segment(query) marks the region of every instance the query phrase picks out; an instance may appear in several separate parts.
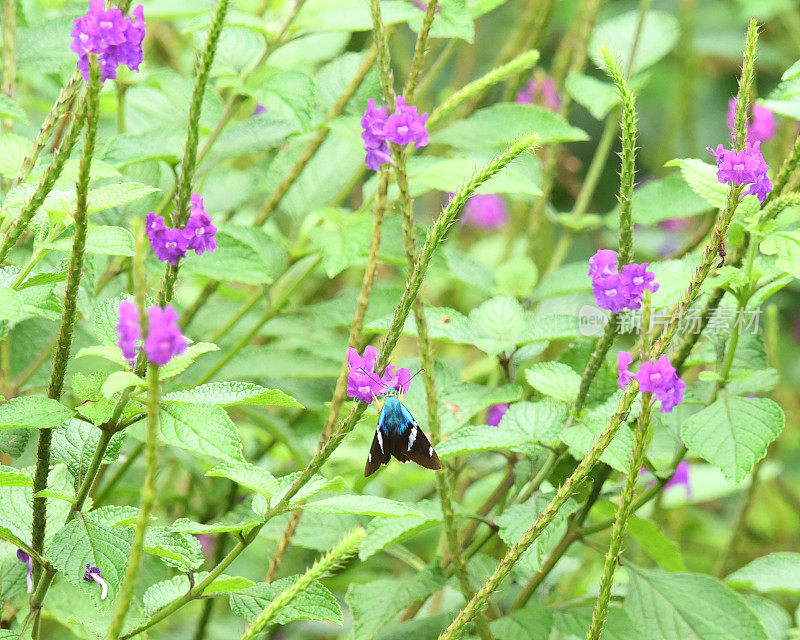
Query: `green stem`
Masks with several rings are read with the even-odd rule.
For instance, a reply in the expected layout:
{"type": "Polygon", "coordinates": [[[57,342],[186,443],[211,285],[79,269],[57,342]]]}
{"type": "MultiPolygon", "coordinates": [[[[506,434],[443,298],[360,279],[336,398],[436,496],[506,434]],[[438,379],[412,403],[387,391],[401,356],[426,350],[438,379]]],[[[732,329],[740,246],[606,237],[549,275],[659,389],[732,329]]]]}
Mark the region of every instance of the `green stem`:
{"type": "Polygon", "coordinates": [[[605,624],[614,576],[624,540],[628,521],[631,515],[635,491],[651,434],[650,427],[650,414],[652,407],[652,400],[649,394],[644,394],[642,407],[634,437],[634,447],[631,454],[630,465],[624,489],[620,497],[616,512],[610,545],[605,558],[599,593],[594,610],[591,626],[588,636],[589,640],[599,640],[605,624]]]}
{"type": "MultiPolygon", "coordinates": [[[[70,355],[74,326],[77,315],[77,299],[82,273],[87,227],[87,197],[91,162],[95,145],[99,106],[100,74],[97,62],[94,58],[90,66],[90,78],[86,96],[87,122],[83,153],[80,161],[78,180],[76,184],[76,209],[74,217],[75,229],[66,286],[62,319],[47,396],[58,401],[61,397],[67,365],[70,355]]],[[[52,429],[40,429],[33,490],[35,494],[47,488],[49,472],[52,429]]],[[[33,501],[32,532],[32,547],[40,556],[43,551],[46,522],[46,497],[35,497],[33,501]]],[[[32,602],[31,611],[34,615],[34,624],[38,629],[41,601],[35,609],[32,602]]],[[[36,567],[33,574],[37,582],[41,574],[41,567],[36,567]]]]}

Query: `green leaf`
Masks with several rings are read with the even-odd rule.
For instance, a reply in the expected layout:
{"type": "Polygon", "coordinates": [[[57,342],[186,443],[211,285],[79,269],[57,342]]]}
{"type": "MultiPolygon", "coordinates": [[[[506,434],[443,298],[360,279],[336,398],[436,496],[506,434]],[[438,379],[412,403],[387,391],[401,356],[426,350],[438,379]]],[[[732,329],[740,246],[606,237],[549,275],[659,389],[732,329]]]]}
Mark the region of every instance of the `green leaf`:
{"type": "Polygon", "coordinates": [[[0,173],[3,177],[12,178],[16,176],[20,169],[31,147],[31,142],[25,138],[11,133],[0,134],[0,173]]]}
{"type": "Polygon", "coordinates": [[[169,444],[197,453],[228,461],[242,461],[242,443],[235,425],[223,408],[212,405],[189,405],[167,404],[162,407],[160,415],[160,433],[163,440],[169,444]]]}
{"type": "Polygon", "coordinates": [[[506,425],[504,419],[502,428],[486,425],[476,426],[468,425],[463,427],[441,442],[436,445],[436,452],[441,459],[478,452],[499,450],[524,451],[526,446],[535,442],[534,435],[506,425]]]}
{"type": "MultiPolygon", "coordinates": [[[[112,226],[88,225],[85,249],[87,253],[101,255],[109,255],[130,256],[134,255],[135,245],[133,236],[125,228],[112,226]]],[[[47,248],[70,252],[72,247],[72,238],[64,238],[53,243],[44,245],[47,248]]]]}
{"type": "Polygon", "coordinates": [[[33,481],[32,477],[17,469],[3,465],[0,465],[0,486],[33,487],[33,481]]]}
{"type": "Polygon", "coordinates": [[[620,63],[622,69],[628,69],[631,77],[657,62],[673,49],[678,42],[680,31],[678,20],[670,14],[659,11],[648,11],[640,25],[639,11],[629,11],[609,19],[596,26],[592,33],[589,44],[589,53],[596,66],[603,67],[603,59],[600,47],[607,47],[620,63]],[[631,51],[635,52],[631,62],[631,51]],[[638,47],[634,46],[636,41],[640,43],[638,47]]]}
{"type": "Polygon", "coordinates": [[[562,363],[553,361],[537,363],[525,371],[526,380],[536,390],[557,400],[569,403],[574,402],[577,397],[581,380],[580,375],[567,365],[562,363]]]}
{"type": "Polygon", "coordinates": [[[278,489],[277,479],[265,469],[256,466],[246,461],[229,461],[221,464],[208,471],[205,475],[211,477],[225,477],[242,486],[257,492],[268,498],[275,494],[278,489]]]}
{"type": "Polygon", "coordinates": [[[210,343],[199,342],[191,345],[181,354],[172,358],[164,365],[159,368],[159,380],[166,380],[174,377],[181,373],[186,369],[201,355],[210,352],[220,350],[217,345],[210,343]]]}
{"type": "Polygon", "coordinates": [[[668,573],[658,570],[645,570],[626,563],[630,583],[626,605],[626,610],[640,631],[642,640],[729,640],[733,629],[737,640],[766,640],[766,633],[755,615],[746,607],[743,599],[731,589],[711,576],[689,573],[668,573]]]}
{"type": "Polygon", "coordinates": [[[155,526],[150,526],[146,531],[144,546],[146,552],[161,558],[167,565],[185,572],[196,570],[203,564],[204,558],[199,540],[193,535],[181,532],[174,531],[167,527],[155,526]]]}
{"type": "Polygon", "coordinates": [[[692,190],[714,208],[721,208],[725,207],[730,189],[728,185],[719,183],[717,179],[717,167],[707,162],[694,158],[690,159],[675,159],[667,162],[665,166],[678,166],[685,181],[692,190]]]}
{"type": "Polygon", "coordinates": [[[681,427],[681,437],[690,451],[702,457],[718,467],[729,481],[739,483],[751,472],[755,464],[766,455],[767,447],[781,432],[785,423],[785,416],[780,406],[770,399],[741,397],[724,394],[714,403],[688,418],[681,427]]]}
{"type": "Polygon", "coordinates": [[[790,628],[793,626],[791,616],[777,603],[764,597],[753,594],[748,594],[743,596],[748,607],[760,621],[766,632],[768,640],[786,640],[790,628]]]}
{"type": "Polygon", "coordinates": [[[507,146],[524,135],[534,133],[539,136],[539,143],[562,142],[584,140],[589,137],[583,130],[572,126],[561,116],[543,107],[529,104],[509,103],[500,103],[476,111],[468,117],[458,121],[431,135],[431,143],[444,144],[460,149],[486,150],[507,146]]]}
{"type": "MultiPolygon", "coordinates": [[[[495,404],[512,402],[519,399],[522,394],[522,389],[515,385],[504,385],[497,387],[490,387],[459,381],[454,381],[443,386],[439,394],[440,398],[439,414],[442,431],[448,433],[466,424],[478,413],[495,404]]],[[[424,410],[421,405],[419,410],[421,415],[424,410]]]]}
{"type": "MultiPolygon", "coordinates": [[[[288,503],[291,508],[303,501],[323,491],[341,491],[344,487],[344,479],[340,476],[329,479],[319,475],[315,475],[296,493],[288,503]]],[[[274,502],[277,503],[281,501],[286,492],[291,486],[300,476],[302,472],[295,472],[276,479],[278,484],[278,489],[274,497],[274,502]]],[[[326,548],[331,545],[326,545],[326,548]]]]}
{"type": "MultiPolygon", "coordinates": [[[[189,578],[183,574],[151,585],[143,595],[142,602],[146,613],[151,616],[170,603],[188,592],[192,585],[203,580],[208,576],[208,572],[199,572],[194,575],[194,583],[190,583],[189,578]]],[[[246,578],[222,574],[211,582],[205,590],[205,594],[221,593],[225,594],[252,587],[254,583],[246,578]]]]}
{"type": "MultiPolygon", "coordinates": [[[[555,627],[564,636],[557,636],[572,639],[583,638],[591,626],[593,607],[572,607],[553,610],[555,627]]],[[[608,610],[608,616],[603,631],[602,640],[644,640],[642,636],[623,608],[612,604],[608,610]]]]}
{"type": "Polygon", "coordinates": [[[16,102],[3,93],[0,97],[0,117],[13,119],[26,124],[29,122],[25,112],[16,102]]]}
{"type": "Polygon", "coordinates": [[[327,207],[317,213],[322,219],[320,224],[309,229],[307,233],[314,246],[322,255],[322,263],[329,278],[333,278],[345,269],[362,261],[370,244],[371,218],[370,214],[357,214],[337,208],[327,207]]]}
{"type": "Polygon", "coordinates": [[[786,77],[769,94],[766,98],[758,101],[762,105],[776,113],[794,119],[800,119],[800,78],[795,75],[786,77]]]}
{"type": "MultiPolygon", "coordinates": [[[[499,534],[502,540],[510,547],[517,543],[528,530],[547,506],[552,498],[552,494],[536,494],[523,503],[509,506],[503,513],[494,519],[499,528],[499,534]]],[[[525,552],[520,561],[520,565],[530,572],[535,572],[540,570],[544,561],[562,538],[566,532],[567,526],[567,518],[579,507],[575,500],[569,499],[553,520],[525,552]]]]}
{"type": "Polygon", "coordinates": [[[79,513],[75,518],[54,535],[47,546],[47,556],[53,565],[66,580],[89,596],[99,605],[101,590],[98,584],[83,579],[87,564],[100,568],[101,575],[108,584],[108,598],[103,602],[108,607],[115,598],[125,573],[133,537],[133,530],[123,527],[110,527],[105,523],[97,522],[91,513],[86,515],[79,513]]]}
{"type": "Polygon", "coordinates": [[[800,596],[800,553],[786,552],[774,552],[758,558],[731,574],[725,579],[726,583],[735,588],[755,590],[761,593],[789,593],[800,596]]]}
{"type": "Polygon", "coordinates": [[[441,509],[438,502],[428,501],[423,501],[416,504],[425,517],[409,516],[390,518],[377,517],[372,519],[366,527],[366,536],[359,550],[359,559],[363,561],[380,551],[392,545],[397,544],[421,532],[439,525],[442,520],[441,509]]]}
{"type": "MultiPolygon", "coordinates": [[[[434,156],[414,156],[409,159],[408,170],[412,197],[417,197],[432,190],[455,192],[461,184],[490,160],[491,154],[474,152],[466,156],[450,157],[445,158],[434,156]]],[[[505,169],[482,184],[477,190],[477,194],[501,194],[537,196],[541,194],[540,184],[541,180],[538,160],[532,156],[524,156],[519,158],[505,169]]]]}
{"type": "Polygon", "coordinates": [[[572,73],[568,76],[565,83],[565,87],[574,100],[586,108],[594,118],[600,120],[604,119],[611,109],[619,103],[619,99],[616,88],[613,84],[592,76],[572,73]]]}
{"type": "MultiPolygon", "coordinates": [[[[297,594],[276,616],[273,623],[283,625],[291,621],[304,619],[326,621],[342,625],[343,623],[341,608],[336,599],[327,588],[318,581],[313,581],[307,589],[297,594]]],[[[260,614],[275,597],[294,584],[300,576],[290,576],[271,583],[259,583],[233,594],[229,598],[230,606],[233,613],[250,621],[260,614]]]]}
{"type": "Polygon", "coordinates": [[[496,355],[516,346],[519,336],[525,328],[526,324],[525,312],[520,304],[516,299],[509,297],[497,297],[489,300],[472,311],[468,317],[477,334],[474,345],[490,355],[496,355]]]}
{"type": "Polygon", "coordinates": [[[149,185],[135,182],[126,182],[107,185],[90,190],[87,199],[87,211],[89,214],[124,205],[133,202],[159,190],[149,185]]]}
{"type": "Polygon", "coordinates": [[[201,385],[192,389],[176,391],[167,394],[162,398],[166,402],[185,404],[211,404],[221,406],[252,405],[269,406],[284,406],[299,407],[303,406],[292,397],[277,389],[269,389],[253,383],[232,381],[228,382],[214,382],[201,385]]]}
{"type": "MultiPolygon", "coordinates": [[[[74,488],[77,490],[89,469],[91,461],[100,441],[101,431],[95,426],[84,421],[72,418],[53,433],[52,444],[52,454],[54,459],[65,464],[74,480],[74,488]]],[[[104,464],[112,463],[117,460],[125,433],[120,432],[112,437],[103,459],[104,464]]]]}
{"type": "Polygon", "coordinates": [[[774,231],[762,240],[759,246],[760,251],[766,255],[774,255],[777,257],[776,262],[776,266],[780,269],[790,274],[795,278],[800,278],[800,232],[796,231],[774,231]]]}
{"type": "MultiPolygon", "coordinates": [[[[672,175],[665,178],[652,180],[636,188],[633,194],[633,219],[635,223],[648,226],[653,226],[669,219],[693,217],[709,210],[710,206],[707,200],[700,196],[683,180],[676,176],[672,175]]],[[[607,226],[615,228],[618,223],[618,207],[606,217],[607,226]]]]}
{"type": "Polygon", "coordinates": [[[514,428],[531,434],[534,441],[546,446],[551,446],[558,443],[562,432],[567,422],[567,408],[565,404],[557,402],[550,398],[546,398],[540,401],[534,402],[523,401],[511,404],[501,422],[502,428],[514,428]]]}
{"type": "Polygon", "coordinates": [[[23,307],[24,303],[23,298],[17,291],[9,288],[0,288],[0,322],[7,321],[13,324],[17,322],[23,312],[23,307]]]}
{"type": "Polygon", "coordinates": [[[119,347],[110,345],[101,345],[99,346],[83,347],[76,353],[75,358],[80,358],[92,356],[103,358],[121,366],[127,368],[130,364],[123,355],[119,347]]]}
{"type": "Polygon", "coordinates": [[[518,298],[526,298],[531,295],[538,280],[538,269],[533,261],[525,256],[521,256],[503,263],[495,269],[495,278],[500,292],[510,294],[518,298]]]}
{"type": "Polygon", "coordinates": [[[206,524],[194,522],[186,518],[180,518],[171,525],[171,530],[179,533],[198,534],[237,533],[248,530],[263,523],[263,518],[257,517],[254,513],[252,517],[245,519],[225,519],[225,521],[215,522],[206,524]]]}
{"type": "Polygon", "coordinates": [[[405,607],[425,598],[444,587],[446,581],[438,566],[405,578],[386,578],[363,584],[351,584],[345,598],[354,619],[352,634],[349,640],[369,640],[375,637],[378,631],[394,619],[405,607]]]}
{"type": "Polygon", "coordinates": [[[130,371],[118,371],[110,374],[103,384],[101,390],[102,395],[107,398],[111,398],[115,394],[125,389],[132,387],[145,387],[145,381],[134,373],[130,371]]]}
{"type": "Polygon", "coordinates": [[[297,129],[306,129],[310,123],[315,92],[314,81],[307,75],[298,71],[279,69],[263,65],[249,75],[242,91],[254,98],[256,102],[264,106],[269,112],[288,122],[293,123],[297,129]]]}
{"type": "Polygon", "coordinates": [[[73,412],[56,400],[39,396],[27,395],[11,399],[0,406],[0,429],[23,428],[55,428],[72,417],[73,412]]]}
{"type": "Polygon", "coordinates": [[[423,514],[416,509],[403,503],[375,496],[365,495],[340,495],[304,504],[303,510],[320,513],[342,513],[377,516],[390,516],[394,517],[405,516],[414,516],[423,517],[423,514]]]}
{"type": "MultiPolygon", "coordinates": [[[[436,8],[441,7],[441,11],[438,11],[430,29],[430,36],[434,38],[458,38],[473,44],[475,28],[473,19],[466,5],[466,0],[442,0],[436,8]]],[[[422,17],[409,21],[409,26],[416,31],[420,30],[422,23],[422,17]]],[[[421,15],[425,11],[420,11],[421,15]]]]}
{"type": "Polygon", "coordinates": [[[214,280],[247,284],[270,284],[282,273],[286,265],[286,254],[282,247],[262,229],[227,224],[217,231],[215,238],[218,246],[214,252],[191,257],[185,261],[181,268],[181,273],[190,276],[201,276],[214,280]]]}
{"type": "Polygon", "coordinates": [[[533,601],[528,603],[522,608],[495,620],[490,623],[490,629],[493,635],[499,640],[539,640],[543,638],[549,638],[553,624],[553,614],[545,606],[533,601]]]}

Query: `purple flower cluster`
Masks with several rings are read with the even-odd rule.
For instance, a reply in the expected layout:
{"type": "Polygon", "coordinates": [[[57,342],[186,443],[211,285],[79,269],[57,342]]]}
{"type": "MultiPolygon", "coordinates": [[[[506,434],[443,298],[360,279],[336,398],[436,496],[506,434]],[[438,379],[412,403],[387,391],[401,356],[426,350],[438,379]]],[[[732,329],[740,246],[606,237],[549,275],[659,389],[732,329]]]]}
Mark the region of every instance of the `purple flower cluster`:
{"type": "Polygon", "coordinates": [[[217,228],[213,225],[211,217],[204,211],[203,200],[198,194],[191,194],[191,211],[188,221],[183,229],[174,228],[167,226],[163,217],[151,212],[146,218],[146,232],[152,248],[159,260],[171,263],[174,267],[185,256],[188,250],[194,250],[198,256],[206,251],[213,252],[217,246],[215,239],[217,228]]]}
{"type": "MultiPolygon", "coordinates": [[[[664,489],[674,486],[684,486],[687,499],[691,498],[692,493],[689,475],[689,471],[690,467],[688,462],[684,460],[679,463],[670,479],[664,485],[664,489]]],[[[640,475],[648,474],[650,473],[644,466],[640,470],[640,475]]],[[[655,486],[658,480],[654,479],[647,484],[648,487],[655,486]]]]}
{"type": "Polygon", "coordinates": [[[463,224],[480,228],[495,228],[500,227],[507,223],[508,219],[507,205],[503,197],[496,194],[474,195],[466,201],[461,218],[463,224]]]}
{"type": "Polygon", "coordinates": [[[503,403],[490,406],[487,411],[486,424],[490,426],[498,426],[508,410],[509,406],[507,403],[503,403]]]}
{"type": "Polygon", "coordinates": [[[73,38],[70,49],[79,55],[78,66],[85,80],[89,81],[90,54],[97,56],[101,74],[101,81],[116,78],[118,64],[123,64],[136,71],[143,59],[142,42],[145,35],[145,28],[142,4],[135,7],[127,18],[118,7],[105,8],[103,0],[90,0],[90,10],[82,17],[76,18],[70,34],[73,38]]]}
{"type": "MultiPolygon", "coordinates": [[[[153,305],[148,309],[149,325],[148,335],[144,342],[143,348],[148,360],[158,365],[164,365],[175,356],[183,353],[187,347],[187,343],[177,324],[178,315],[169,305],[163,309],[157,305],[153,305]]],[[[119,306],[119,321],[117,325],[118,344],[126,360],[134,362],[141,338],[141,333],[137,309],[134,303],[128,300],[123,300],[119,306]]]]}
{"type": "Polygon", "coordinates": [[[416,149],[428,145],[428,134],[425,124],[427,117],[427,112],[420,116],[416,106],[407,105],[403,96],[397,96],[394,113],[388,116],[385,107],[377,108],[374,99],[368,99],[368,105],[361,120],[362,130],[362,138],[366,154],[365,163],[368,168],[377,171],[384,162],[391,162],[388,142],[400,145],[404,145],[414,142],[416,149]]]}
{"type": "Polygon", "coordinates": [[[765,161],[760,150],[760,142],[747,142],[745,148],[737,152],[732,150],[725,149],[721,143],[714,151],[709,146],[708,150],[716,159],[718,168],[717,175],[718,181],[723,184],[728,183],[743,185],[751,184],[746,194],[755,195],[763,205],[773,186],[767,174],[769,167],[765,161]]]}
{"type": "Polygon", "coordinates": [[[588,273],[592,281],[592,288],[596,303],[599,307],[617,313],[625,309],[639,309],[645,289],[654,292],[658,290],[658,283],[654,281],[655,274],[647,269],[649,263],[638,264],[632,263],[623,266],[622,272],[618,272],[617,253],[611,250],[599,250],[589,261],[590,267],[588,273]]]}
{"type": "Polygon", "coordinates": [[[408,391],[411,377],[409,369],[403,368],[397,368],[390,363],[380,378],[374,370],[378,352],[374,346],[370,345],[364,349],[364,355],[360,356],[355,348],[348,348],[348,359],[349,371],[347,385],[347,395],[365,402],[370,403],[374,396],[382,395],[387,387],[397,389],[402,395],[408,391]]]}
{"type": "Polygon", "coordinates": [[[32,574],[33,568],[33,559],[28,553],[21,549],[17,549],[17,557],[20,562],[27,563],[27,571],[26,575],[27,589],[28,594],[33,592],[33,578],[32,574]]]}
{"type": "Polygon", "coordinates": [[[105,579],[102,578],[100,569],[89,564],[86,565],[86,570],[83,577],[85,581],[93,582],[93,581],[100,585],[101,589],[101,600],[106,600],[108,593],[108,584],[105,579]]]}
{"type": "MultiPolygon", "coordinates": [[[[772,111],[766,107],[758,104],[752,104],[752,117],[748,120],[746,128],[747,134],[747,141],[751,143],[764,142],[770,139],[775,135],[776,129],[776,120],[772,111]]],[[[737,103],[736,97],[729,100],[729,107],[727,117],[727,123],[729,128],[733,129],[735,124],[735,114],[737,103]]]]}
{"type": "Polygon", "coordinates": [[[543,76],[531,78],[522,90],[517,93],[515,101],[519,103],[538,104],[543,106],[555,112],[561,105],[561,100],[557,92],[554,81],[549,77],[543,76]]]}
{"type": "Polygon", "coordinates": [[[638,373],[633,373],[629,368],[633,358],[629,352],[621,351],[617,355],[618,369],[618,384],[623,390],[634,377],[639,382],[639,388],[642,393],[652,393],[661,403],[661,413],[669,413],[678,404],[683,403],[683,392],[686,388],[685,382],[679,378],[675,369],[671,364],[667,356],[663,356],[654,362],[643,362],[638,373]]]}

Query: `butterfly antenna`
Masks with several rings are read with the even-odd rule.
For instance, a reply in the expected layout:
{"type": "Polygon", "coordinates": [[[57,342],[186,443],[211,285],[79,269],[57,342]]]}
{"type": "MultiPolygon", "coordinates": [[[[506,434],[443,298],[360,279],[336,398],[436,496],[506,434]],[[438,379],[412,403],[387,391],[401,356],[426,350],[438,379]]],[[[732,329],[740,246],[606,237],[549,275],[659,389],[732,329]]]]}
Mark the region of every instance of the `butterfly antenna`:
{"type": "Polygon", "coordinates": [[[366,371],[363,367],[359,367],[360,371],[361,371],[369,377],[386,388],[388,388],[388,387],[380,378],[376,378],[373,373],[366,371]]]}
{"type": "Polygon", "coordinates": [[[409,378],[409,384],[411,380],[419,374],[425,371],[425,369],[423,368],[421,368],[409,378]]]}

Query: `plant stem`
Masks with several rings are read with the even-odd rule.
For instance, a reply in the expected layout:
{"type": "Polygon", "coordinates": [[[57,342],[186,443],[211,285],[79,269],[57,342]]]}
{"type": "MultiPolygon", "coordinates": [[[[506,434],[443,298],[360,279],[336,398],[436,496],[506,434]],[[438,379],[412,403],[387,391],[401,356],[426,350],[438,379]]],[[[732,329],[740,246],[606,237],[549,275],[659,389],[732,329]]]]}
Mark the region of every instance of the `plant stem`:
{"type": "Polygon", "coordinates": [[[589,640],[599,640],[605,624],[614,576],[624,540],[628,521],[631,515],[635,491],[647,447],[651,437],[650,422],[650,414],[652,407],[652,399],[649,394],[644,394],[642,408],[634,435],[634,447],[631,454],[630,465],[624,489],[620,497],[616,512],[610,545],[606,555],[599,593],[594,610],[591,627],[588,636],[589,640]]]}
{"type": "MultiPolygon", "coordinates": [[[[87,197],[91,162],[95,145],[99,107],[100,73],[97,60],[93,58],[90,64],[90,77],[86,99],[87,123],[83,154],[80,161],[78,180],[76,184],[76,208],[74,216],[75,230],[67,279],[62,318],[48,393],[48,398],[60,400],[67,366],[70,355],[74,326],[77,315],[77,299],[82,273],[87,227],[87,197]]],[[[37,459],[33,490],[35,494],[47,488],[50,460],[50,453],[53,429],[40,429],[37,453],[37,459]]],[[[33,501],[32,534],[32,547],[40,556],[43,552],[46,522],[46,497],[35,497],[33,501]]],[[[34,616],[34,626],[38,631],[41,603],[34,607],[32,598],[31,611],[34,616]]],[[[34,567],[34,577],[37,583],[41,575],[41,566],[34,567]]],[[[78,126],[78,118],[72,127],[78,126]]]]}
{"type": "MultiPolygon", "coordinates": [[[[0,91],[9,98],[13,98],[15,85],[16,73],[15,39],[16,31],[16,0],[4,0],[3,5],[2,30],[2,81],[0,87],[0,91]]],[[[10,118],[3,123],[3,130],[10,131],[12,125],[10,118]]]]}

